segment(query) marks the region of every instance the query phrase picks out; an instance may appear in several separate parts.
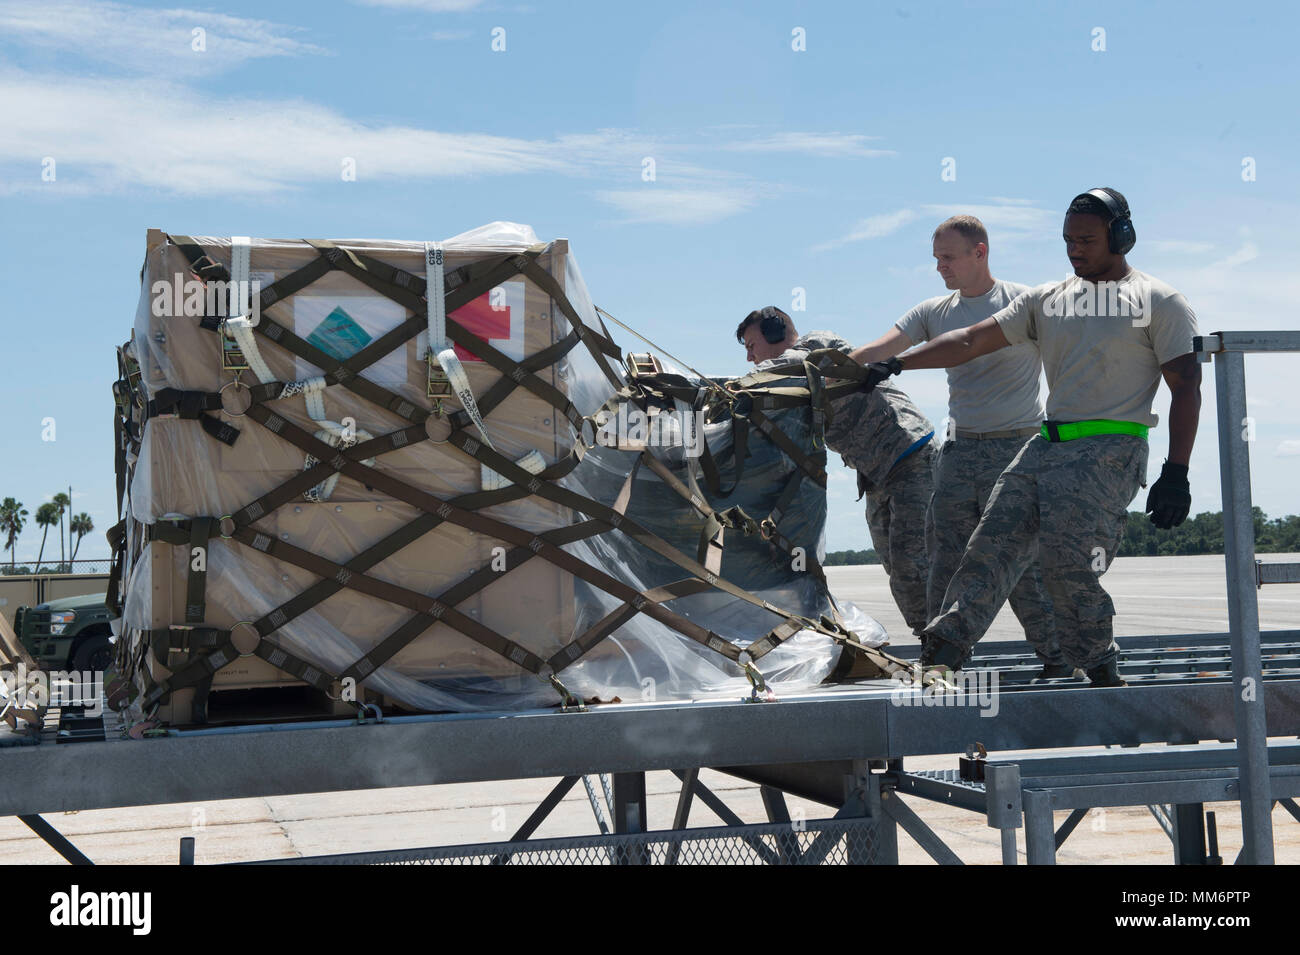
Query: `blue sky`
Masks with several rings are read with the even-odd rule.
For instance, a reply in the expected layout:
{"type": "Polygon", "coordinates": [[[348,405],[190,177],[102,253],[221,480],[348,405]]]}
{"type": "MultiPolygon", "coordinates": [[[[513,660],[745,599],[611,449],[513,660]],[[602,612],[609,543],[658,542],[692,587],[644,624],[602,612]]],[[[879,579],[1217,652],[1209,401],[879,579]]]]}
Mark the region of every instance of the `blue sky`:
{"type": "MultiPolygon", "coordinates": [[[[79,556],[106,554],[101,531],[114,523],[110,384],[135,308],[146,230],[290,237],[441,239],[498,218],[531,224],[541,238],[569,237],[596,303],[711,375],[746,370],[731,331],[749,309],[768,303],[790,309],[793,288],[806,289],[807,311],[793,314],[800,329],[829,328],[856,342],[875,338],[915,302],[942,292],[928,247],[932,226],[952,213],[973,212],[989,226],[994,275],[1033,284],[1068,274],[1058,227],[1073,194],[1106,183],[1128,195],[1140,241],[1128,260],[1185,292],[1205,330],[1296,327],[1297,83],[1290,46],[1300,23],[1293,4],[968,3],[517,4],[470,0],[244,3],[179,10],[171,5],[0,1],[0,305],[5,363],[0,398],[8,414],[0,492],[35,507],[67,484],[98,527],[79,556]],[[343,156],[356,159],[357,181],[341,181],[343,156]],[[43,418],[56,419],[56,441],[41,441],[43,418]],[[943,159],[955,159],[956,180],[941,179],[943,159]],[[55,181],[41,178],[44,158],[55,159],[55,181]],[[655,181],[642,180],[645,158],[655,160],[655,181]],[[193,50],[194,29],[205,30],[206,50],[193,50]],[[1244,158],[1254,159],[1255,180],[1242,179],[1244,158]]],[[[1248,358],[1254,498],[1271,515],[1300,512],[1299,356],[1248,358]]],[[[1220,508],[1213,373],[1207,369],[1201,430],[1192,466],[1193,512],[1220,508]]],[[[848,469],[832,469],[830,549],[870,546],[848,469]]],[[[946,416],[943,372],[916,372],[901,381],[937,424],[946,416]]],[[[1151,477],[1156,475],[1168,444],[1164,427],[1152,433],[1151,477]]],[[[18,553],[33,558],[40,541],[31,523],[18,553]]]]}

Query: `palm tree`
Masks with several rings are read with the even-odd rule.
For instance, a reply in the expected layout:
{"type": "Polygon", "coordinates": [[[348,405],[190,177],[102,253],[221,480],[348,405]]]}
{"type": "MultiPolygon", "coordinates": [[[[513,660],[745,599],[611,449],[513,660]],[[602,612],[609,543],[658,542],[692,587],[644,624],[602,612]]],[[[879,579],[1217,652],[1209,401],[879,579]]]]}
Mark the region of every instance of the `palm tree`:
{"type": "Polygon", "coordinates": [[[69,533],[77,535],[75,547],[73,548],[70,560],[70,568],[75,559],[82,537],[94,530],[94,526],[91,517],[84,512],[71,518],[69,524],[69,533]]]}
{"type": "Polygon", "coordinates": [[[67,494],[60,492],[52,497],[52,502],[58,510],[59,524],[60,529],[59,533],[60,551],[60,567],[62,567],[66,552],[64,548],[64,514],[65,510],[70,510],[71,500],[67,494]]]}
{"type": "Polygon", "coordinates": [[[49,528],[59,523],[60,513],[55,504],[50,501],[38,507],[35,518],[37,524],[44,528],[36,569],[39,574],[45,543],[49,528]]]}
{"type": "Polygon", "coordinates": [[[25,524],[25,520],[29,513],[20,502],[10,496],[0,503],[0,533],[5,534],[5,548],[11,550],[11,574],[15,565],[15,557],[16,541],[25,524]]]}

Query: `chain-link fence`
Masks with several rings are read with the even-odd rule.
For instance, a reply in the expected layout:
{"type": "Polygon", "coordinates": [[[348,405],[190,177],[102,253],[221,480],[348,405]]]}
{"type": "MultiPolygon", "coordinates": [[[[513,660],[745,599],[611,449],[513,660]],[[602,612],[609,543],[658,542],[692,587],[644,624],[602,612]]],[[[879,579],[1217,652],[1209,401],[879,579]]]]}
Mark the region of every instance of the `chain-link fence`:
{"type": "Polygon", "coordinates": [[[879,846],[877,825],[872,819],[849,819],[749,825],[639,834],[596,836],[361,853],[266,861],[259,864],[430,865],[754,865],[872,864],[877,861],[879,846]]]}
{"type": "Polygon", "coordinates": [[[80,559],[72,561],[53,561],[45,560],[38,563],[33,561],[6,561],[0,564],[0,575],[9,576],[108,574],[111,568],[111,557],[101,559],[80,559]]]}

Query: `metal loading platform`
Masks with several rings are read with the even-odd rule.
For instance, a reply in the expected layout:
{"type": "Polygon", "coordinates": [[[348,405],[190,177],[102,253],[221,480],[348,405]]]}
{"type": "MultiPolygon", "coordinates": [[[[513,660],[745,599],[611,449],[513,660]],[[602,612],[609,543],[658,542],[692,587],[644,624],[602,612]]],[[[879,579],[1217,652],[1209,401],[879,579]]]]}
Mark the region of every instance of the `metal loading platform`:
{"type": "MultiPolygon", "coordinates": [[[[442,715],[201,729],[144,741],[118,742],[110,712],[105,741],[7,748],[0,814],[18,815],[71,861],[89,861],[49,826],[39,813],[304,793],[549,777],[561,780],[510,840],[487,845],[425,848],[290,860],[304,862],[406,863],[579,861],[624,863],[751,862],[896,862],[899,827],[941,862],[958,862],[908,802],[935,800],[981,812],[1003,835],[1006,862],[1015,861],[1015,829],[1024,827],[1029,862],[1047,862],[1089,806],[1152,805],[1169,822],[1178,862],[1206,862],[1202,803],[1240,799],[1235,748],[1219,742],[1235,738],[1226,633],[1126,640],[1120,671],[1134,686],[1096,690],[1083,683],[1030,684],[1032,658],[1024,643],[989,643],[974,664],[998,675],[997,715],[986,716],[975,694],[956,705],[898,683],[826,686],[772,703],[701,701],[594,706],[588,710],[442,715]],[[958,773],[909,773],[906,757],[964,752],[977,742],[991,752],[1090,746],[1132,747],[1153,742],[1184,745],[1082,754],[974,759],[985,780],[962,780],[958,773]],[[578,784],[586,785],[602,835],[530,842],[529,838],[558,802],[578,784]],[[767,820],[757,825],[744,821],[698,779],[706,766],[761,784],[767,820]],[[673,770],[683,782],[672,829],[647,833],[646,771],[673,770]],[[827,819],[792,819],[786,805],[787,793],[829,806],[827,819]],[[698,799],[729,825],[689,830],[690,810],[698,799]],[[1052,809],[1074,811],[1059,833],[1053,829],[1052,809]]],[[[1300,631],[1282,631],[1264,635],[1269,733],[1278,737],[1300,736],[1300,631]]],[[[1300,744],[1270,744],[1270,796],[1296,814],[1293,798],[1300,794],[1300,744]]],[[[181,858],[193,859],[193,840],[186,838],[181,858]]]]}
{"type": "MultiPolygon", "coordinates": [[[[9,745],[0,751],[0,815],[16,815],[72,863],[90,862],[39,814],[51,812],[394,787],[560,777],[554,788],[510,839],[500,843],[347,854],[285,861],[366,864],[554,862],[641,864],[748,862],[781,864],[897,862],[900,827],[940,863],[960,862],[904,799],[934,800],[980,812],[1001,835],[1004,862],[1017,861],[1015,829],[1024,827],[1027,861],[1047,864],[1090,807],[1147,805],[1169,835],[1179,864],[1213,863],[1218,855],[1204,803],[1237,800],[1242,805],[1243,863],[1273,862],[1272,811],[1279,804],[1300,822],[1300,629],[1259,633],[1257,587],[1300,581],[1300,565],[1255,561],[1248,446],[1236,424],[1245,418],[1244,352],[1300,350],[1300,332],[1220,332],[1194,340],[1199,358],[1215,362],[1230,632],[1121,639],[1121,673],[1130,686],[1101,689],[1077,682],[1030,683],[1037,666],[1025,642],[981,643],[970,670],[997,691],[949,698],[898,683],[826,685],[773,702],[718,700],[600,705],[587,710],[431,715],[210,728],[125,744],[110,713],[102,742],[78,722],[77,745],[9,745]],[[602,835],[529,841],[549,813],[579,782],[585,787],[602,835]],[[767,822],[746,823],[698,778],[705,767],[760,783],[767,822]],[[683,782],[671,830],[647,832],[646,772],[671,770],[683,782]],[[966,753],[957,770],[909,773],[907,757],[966,753]],[[786,794],[819,802],[834,811],[826,820],[791,818],[786,794]],[[705,803],[726,826],[688,829],[694,801],[705,803]],[[1075,747],[1119,747],[1091,753],[1020,754],[1075,747]],[[1057,830],[1053,811],[1070,812],[1057,830]]],[[[194,838],[181,839],[180,861],[194,861],[194,838]]]]}

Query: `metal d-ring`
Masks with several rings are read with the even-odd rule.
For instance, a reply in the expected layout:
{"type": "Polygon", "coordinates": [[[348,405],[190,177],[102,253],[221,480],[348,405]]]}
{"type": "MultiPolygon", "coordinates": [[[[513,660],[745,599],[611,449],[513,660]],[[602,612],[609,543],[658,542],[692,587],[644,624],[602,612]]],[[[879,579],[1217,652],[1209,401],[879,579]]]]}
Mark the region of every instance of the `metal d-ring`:
{"type": "Polygon", "coordinates": [[[594,449],[598,443],[598,429],[592,417],[588,416],[584,416],[577,430],[578,441],[583,445],[586,450],[594,449]],[[592,438],[589,444],[586,438],[585,431],[587,426],[591,427],[592,438]]]}
{"type": "Polygon", "coordinates": [[[441,404],[439,401],[436,413],[428,416],[425,423],[426,438],[432,445],[443,445],[449,443],[451,434],[456,429],[452,425],[449,419],[445,419],[441,404]],[[436,421],[446,420],[448,428],[448,436],[442,439],[435,439],[429,432],[429,421],[436,421]]]}
{"type": "MultiPolygon", "coordinates": [[[[237,390],[241,387],[251,392],[251,388],[247,385],[243,384],[237,375],[237,377],[224,385],[219,390],[219,395],[232,386],[237,390]]],[[[247,415],[248,407],[243,411],[236,412],[228,410],[223,400],[222,405],[222,411],[232,417],[241,417],[247,415]]],[[[250,396],[250,409],[252,402],[250,396]]]]}
{"type": "Polygon", "coordinates": [[[239,621],[231,625],[231,644],[239,653],[240,658],[255,655],[256,647],[261,644],[262,636],[258,631],[253,621],[239,621]],[[254,633],[257,634],[257,642],[253,644],[254,649],[246,652],[239,652],[233,636],[235,628],[245,625],[253,629],[254,633]]]}

